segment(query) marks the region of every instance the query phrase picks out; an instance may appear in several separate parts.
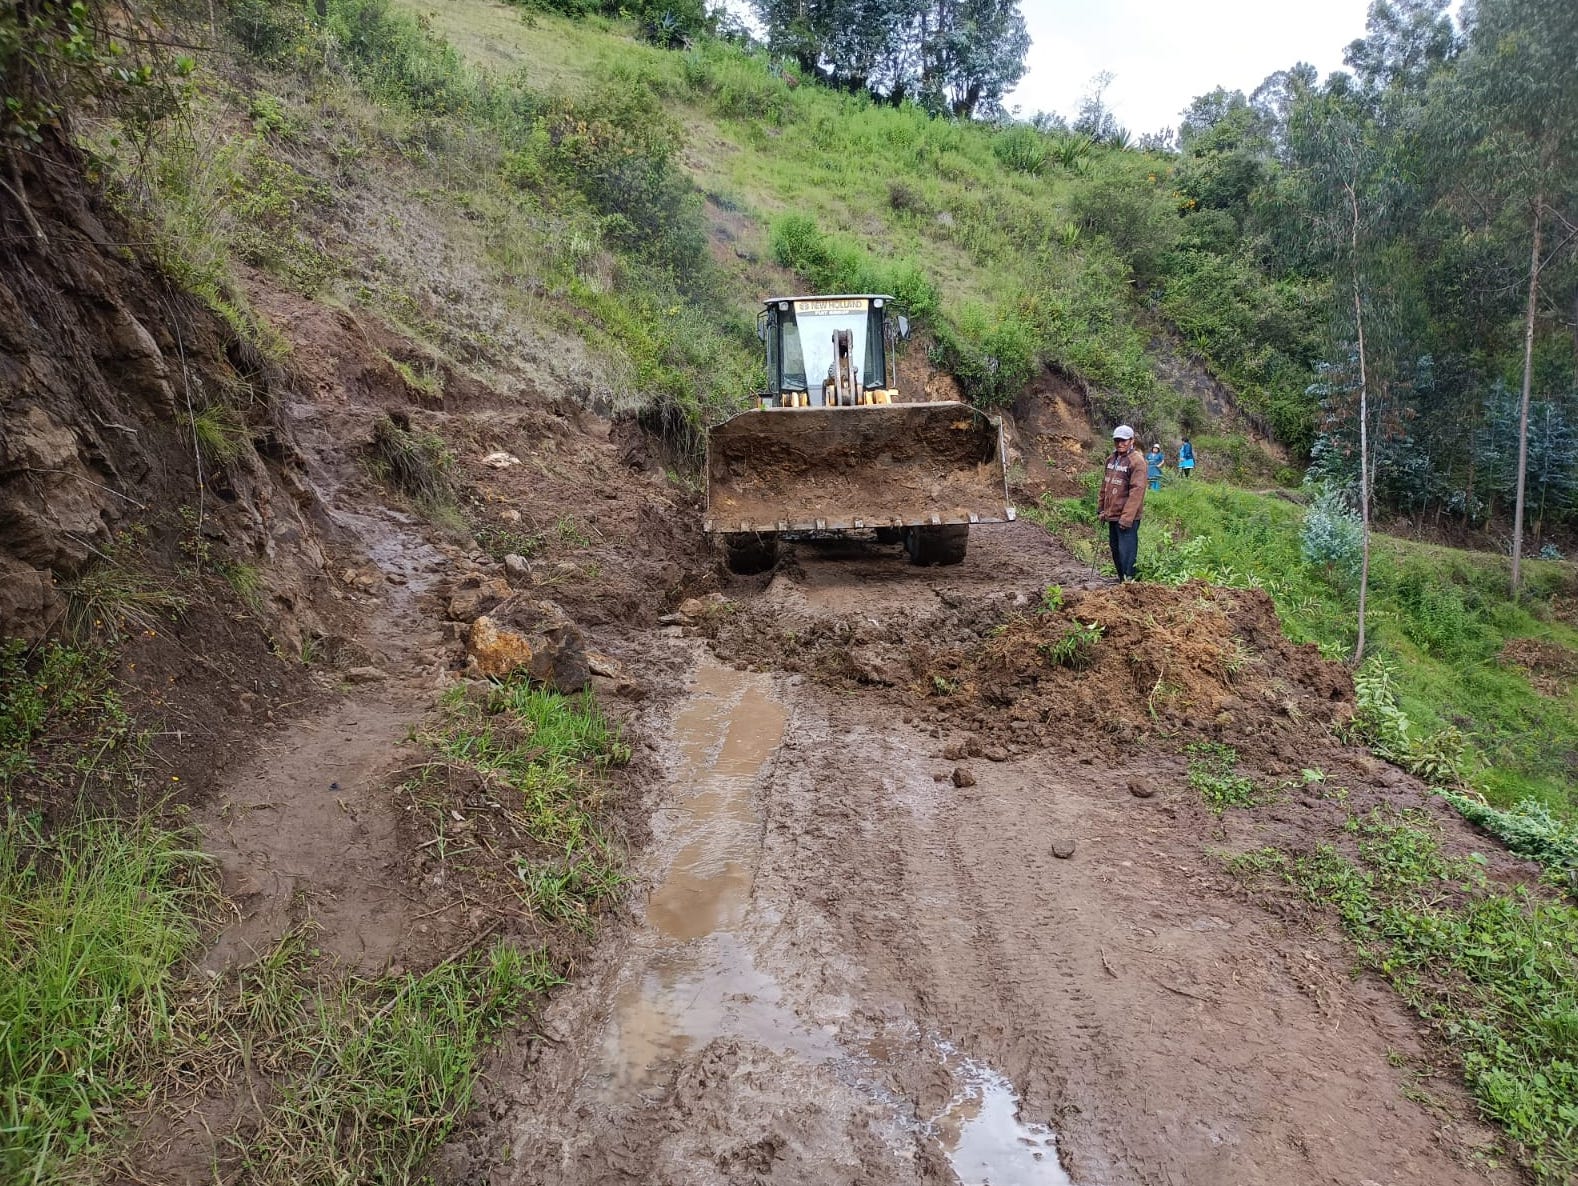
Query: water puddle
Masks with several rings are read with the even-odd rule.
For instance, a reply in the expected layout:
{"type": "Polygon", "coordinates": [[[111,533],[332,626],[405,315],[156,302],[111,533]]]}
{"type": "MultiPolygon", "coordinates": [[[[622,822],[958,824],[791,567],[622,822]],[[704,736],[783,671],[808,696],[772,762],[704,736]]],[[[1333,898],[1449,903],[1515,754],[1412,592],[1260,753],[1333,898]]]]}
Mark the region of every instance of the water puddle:
{"type": "Polygon", "coordinates": [[[934,1123],[961,1186],[1071,1186],[1071,1181],[1057,1157],[1055,1133],[1045,1125],[1024,1123],[1019,1117],[1019,1099],[1010,1081],[995,1069],[960,1055],[944,1045],[944,1059],[959,1085],[947,1108],[934,1123]]]}
{"type": "Polygon", "coordinates": [[[651,1084],[659,1067],[714,1038],[728,1034],[816,1058],[831,1053],[826,1035],[807,1029],[783,1003],[779,985],[757,969],[740,933],[746,921],[759,857],[761,822],[753,801],[755,780],[781,744],[787,716],[767,677],[735,671],[702,658],[689,700],[673,719],[674,738],[681,761],[674,778],[680,793],[670,834],[681,845],[663,871],[646,905],[645,960],[621,987],[605,1039],[603,1072],[610,1087],[638,1089],[651,1084]]]}

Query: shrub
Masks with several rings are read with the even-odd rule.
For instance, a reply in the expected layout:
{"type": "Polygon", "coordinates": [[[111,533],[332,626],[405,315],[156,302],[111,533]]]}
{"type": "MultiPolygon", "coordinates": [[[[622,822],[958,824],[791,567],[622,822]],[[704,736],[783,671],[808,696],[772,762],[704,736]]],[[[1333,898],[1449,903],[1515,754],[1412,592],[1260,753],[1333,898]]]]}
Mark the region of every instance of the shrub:
{"type": "Polygon", "coordinates": [[[1034,374],[1037,364],[1035,331],[1021,316],[1012,311],[994,310],[972,303],[964,307],[956,322],[941,324],[937,329],[938,351],[941,363],[955,375],[967,397],[980,406],[990,408],[1006,406],[1014,400],[1034,374]]]}
{"type": "Polygon", "coordinates": [[[936,314],[940,305],[940,291],[915,261],[908,259],[878,260],[844,237],[823,232],[811,216],[791,213],[772,223],[771,244],[776,261],[804,276],[818,292],[881,292],[891,294],[907,312],[918,318],[936,314]]]}
{"type": "Polygon", "coordinates": [[[1037,177],[1045,171],[1052,158],[1052,152],[1045,138],[1033,128],[1023,125],[1017,125],[996,136],[992,142],[992,150],[998,160],[1005,168],[1037,177]]]}
{"type": "Polygon", "coordinates": [[[1326,486],[1321,490],[1307,513],[1301,537],[1301,552],[1306,561],[1323,569],[1336,584],[1347,584],[1358,576],[1362,564],[1363,546],[1363,523],[1340,490],[1326,486]]]}

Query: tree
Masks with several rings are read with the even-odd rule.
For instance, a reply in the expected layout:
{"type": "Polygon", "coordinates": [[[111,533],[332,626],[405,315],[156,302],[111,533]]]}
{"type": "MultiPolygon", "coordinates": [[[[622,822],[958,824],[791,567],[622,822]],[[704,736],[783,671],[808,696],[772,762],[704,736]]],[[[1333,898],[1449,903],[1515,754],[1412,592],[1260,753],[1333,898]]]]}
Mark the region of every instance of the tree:
{"type": "Polygon", "coordinates": [[[1001,113],[1001,99],[1023,76],[1030,40],[1017,0],[751,0],[766,30],[769,49],[793,56],[805,73],[839,89],[867,92],[897,104],[913,98],[934,111],[964,118],[1001,113]]]}
{"type": "Polygon", "coordinates": [[[1520,592],[1530,407],[1548,225],[1572,226],[1562,207],[1578,187],[1578,20],[1578,7],[1569,0],[1481,0],[1468,33],[1468,48],[1458,80],[1462,99],[1483,114],[1482,156],[1495,161],[1511,207],[1522,212],[1529,234],[1511,579],[1512,596],[1520,592]]]}
{"type": "Polygon", "coordinates": [[[1345,51],[1345,63],[1352,68],[1361,86],[1373,93],[1396,89],[1415,94],[1421,93],[1434,72],[1456,54],[1461,44],[1448,12],[1449,0],[1374,0],[1369,9],[1366,37],[1352,42],[1345,51]]]}
{"type": "Polygon", "coordinates": [[[923,100],[941,105],[958,118],[972,118],[978,114],[995,115],[1001,113],[1001,99],[1023,76],[1031,39],[1016,0],[939,0],[930,6],[922,25],[921,54],[924,63],[921,84],[923,100]]]}
{"type": "Polygon", "coordinates": [[[1109,143],[1127,136],[1127,130],[1122,127],[1106,104],[1105,93],[1115,79],[1111,71],[1102,71],[1093,77],[1085,94],[1082,98],[1075,118],[1071,126],[1072,131],[1100,143],[1109,143]]]}

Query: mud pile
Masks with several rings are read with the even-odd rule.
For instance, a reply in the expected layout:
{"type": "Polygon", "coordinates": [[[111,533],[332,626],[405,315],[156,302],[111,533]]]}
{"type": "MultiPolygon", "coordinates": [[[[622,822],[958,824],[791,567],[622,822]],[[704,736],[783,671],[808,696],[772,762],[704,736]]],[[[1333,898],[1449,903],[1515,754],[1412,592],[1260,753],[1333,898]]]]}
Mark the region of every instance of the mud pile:
{"type": "Polygon", "coordinates": [[[989,600],[937,597],[901,616],[846,609],[833,613],[807,604],[782,577],[766,595],[771,612],[721,621],[713,630],[722,656],[802,672],[835,686],[875,685],[887,689],[905,719],[969,732],[1010,754],[1037,749],[1088,753],[1095,738],[1183,737],[1227,741],[1266,768],[1297,769],[1312,744],[1329,744],[1332,727],[1352,717],[1354,701],[1352,681],[1342,666],[1324,660],[1314,646],[1293,644],[1284,636],[1270,598],[1264,592],[1191,583],[1180,587],[1140,584],[1067,591],[1059,604],[1034,603],[1025,591],[1002,591],[989,600]]]}
{"type": "Polygon", "coordinates": [[[1270,598],[1262,591],[1218,588],[1193,582],[1180,588],[1138,584],[1070,593],[1059,608],[1015,615],[977,645],[919,652],[917,707],[968,723],[979,732],[1043,746],[1087,745],[1093,734],[1186,733],[1217,738],[1291,762],[1297,759],[1299,743],[1352,716],[1352,681],[1340,666],[1323,660],[1314,646],[1293,644],[1283,635],[1270,598]]]}

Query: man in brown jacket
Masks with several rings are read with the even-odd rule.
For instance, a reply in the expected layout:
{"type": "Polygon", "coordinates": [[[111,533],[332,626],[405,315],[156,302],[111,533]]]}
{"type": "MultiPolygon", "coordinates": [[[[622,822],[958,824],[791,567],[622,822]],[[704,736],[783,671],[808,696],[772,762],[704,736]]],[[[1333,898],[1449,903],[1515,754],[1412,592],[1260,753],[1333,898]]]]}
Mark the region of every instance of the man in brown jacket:
{"type": "Polygon", "coordinates": [[[1146,463],[1133,449],[1134,431],[1129,425],[1120,425],[1114,431],[1114,452],[1107,460],[1098,496],[1098,519],[1109,525],[1109,542],[1119,582],[1136,580],[1135,566],[1137,553],[1138,529],[1146,491],[1146,463]]]}

